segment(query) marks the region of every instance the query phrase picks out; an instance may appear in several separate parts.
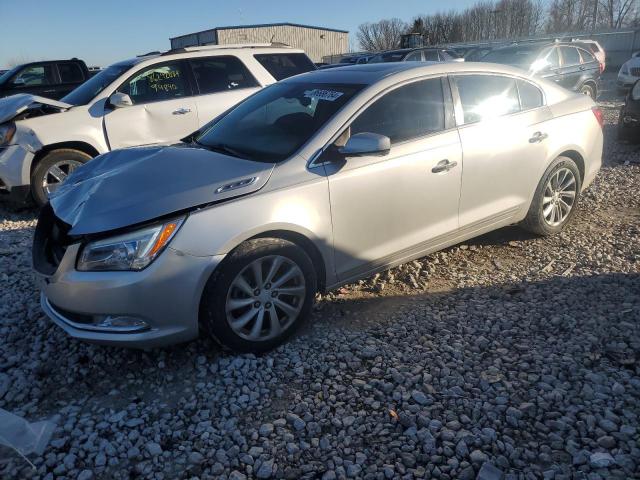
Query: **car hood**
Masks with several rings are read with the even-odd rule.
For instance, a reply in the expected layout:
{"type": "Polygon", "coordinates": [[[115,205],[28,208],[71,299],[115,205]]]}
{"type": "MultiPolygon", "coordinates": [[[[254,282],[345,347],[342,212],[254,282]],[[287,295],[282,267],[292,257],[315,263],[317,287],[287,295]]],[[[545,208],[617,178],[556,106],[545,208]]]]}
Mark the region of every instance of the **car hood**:
{"type": "Polygon", "coordinates": [[[635,57],[630,59],[622,65],[620,71],[626,67],[627,68],[635,68],[640,67],[640,57],[635,57]]]}
{"type": "Polygon", "coordinates": [[[27,94],[17,94],[4,98],[0,99],[0,124],[10,120],[32,106],[37,105],[46,105],[64,110],[71,108],[73,105],[58,101],[39,96],[27,94]]]}
{"type": "Polygon", "coordinates": [[[137,224],[191,208],[255,192],[265,185],[274,168],[273,164],[240,159],[183,144],[171,146],[142,147],[118,150],[99,156],[74,171],[50,198],[50,203],[57,217],[70,226],[69,235],[84,235],[104,232],[137,224]]]}

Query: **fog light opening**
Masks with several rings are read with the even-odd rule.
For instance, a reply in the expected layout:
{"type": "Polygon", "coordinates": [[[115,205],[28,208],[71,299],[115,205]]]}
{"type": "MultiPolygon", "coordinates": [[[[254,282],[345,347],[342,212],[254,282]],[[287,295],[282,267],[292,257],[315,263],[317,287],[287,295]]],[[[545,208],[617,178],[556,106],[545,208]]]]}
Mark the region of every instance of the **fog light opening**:
{"type": "Polygon", "coordinates": [[[110,315],[98,320],[95,324],[96,327],[119,332],[128,332],[148,329],[149,325],[143,320],[139,318],[126,316],[112,316],[110,315]]]}

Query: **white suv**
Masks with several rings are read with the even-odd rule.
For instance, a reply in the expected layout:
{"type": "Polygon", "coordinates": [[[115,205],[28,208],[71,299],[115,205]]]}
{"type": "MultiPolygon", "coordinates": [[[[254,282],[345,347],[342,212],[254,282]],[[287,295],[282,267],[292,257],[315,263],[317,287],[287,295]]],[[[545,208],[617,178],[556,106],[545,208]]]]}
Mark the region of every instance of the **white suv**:
{"type": "Polygon", "coordinates": [[[59,102],[31,95],[16,95],[0,100],[0,191],[25,200],[30,192],[38,205],[46,203],[49,194],[56,189],[72,170],[96,156],[114,149],[158,143],[175,142],[200,128],[214,118],[264,86],[290,76],[316,69],[314,65],[302,50],[268,44],[186,47],[164,53],[154,53],[113,64],[70,93],[59,102]]]}

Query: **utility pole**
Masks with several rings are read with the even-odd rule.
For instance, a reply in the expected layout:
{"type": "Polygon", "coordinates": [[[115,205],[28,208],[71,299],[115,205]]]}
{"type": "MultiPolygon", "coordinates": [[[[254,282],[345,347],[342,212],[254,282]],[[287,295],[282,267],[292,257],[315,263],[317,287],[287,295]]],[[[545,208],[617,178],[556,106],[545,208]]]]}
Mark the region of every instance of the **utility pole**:
{"type": "Polygon", "coordinates": [[[591,33],[593,33],[594,32],[596,28],[597,16],[598,6],[599,0],[594,0],[594,9],[592,25],[591,33]]]}

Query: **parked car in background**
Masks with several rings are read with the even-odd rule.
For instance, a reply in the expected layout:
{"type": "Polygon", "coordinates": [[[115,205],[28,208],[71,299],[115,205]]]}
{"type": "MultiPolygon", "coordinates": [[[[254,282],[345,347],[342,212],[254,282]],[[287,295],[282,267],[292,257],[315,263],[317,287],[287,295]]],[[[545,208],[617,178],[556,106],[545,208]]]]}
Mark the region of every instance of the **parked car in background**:
{"type": "Polygon", "coordinates": [[[591,52],[596,58],[599,62],[601,66],[601,73],[605,71],[606,65],[606,53],[602,46],[598,42],[594,40],[584,39],[573,39],[572,42],[576,45],[585,48],[591,52]]]}
{"type": "Polygon", "coordinates": [[[640,55],[636,55],[640,52],[636,52],[634,56],[623,64],[620,69],[617,78],[617,85],[619,89],[623,89],[625,90],[631,88],[640,78],[640,55]]]}
{"type": "Polygon", "coordinates": [[[383,63],[390,62],[413,61],[426,61],[439,62],[464,61],[464,59],[454,56],[445,49],[439,48],[414,48],[410,49],[402,49],[383,52],[375,55],[367,61],[370,63],[383,63]]]}
{"type": "Polygon", "coordinates": [[[204,331],[231,350],[263,352],[278,345],[291,335],[310,311],[316,294],[504,226],[518,223],[540,235],[558,234],[573,217],[582,191],[592,182],[601,165],[603,115],[590,98],[573,94],[545,80],[529,78],[521,69],[480,63],[402,63],[357,65],[302,74],[263,89],[205,127],[186,144],[120,150],[103,155],[75,172],[41,212],[34,238],[32,263],[42,279],[41,307],[54,322],[75,338],[122,346],[149,347],[189,340],[204,331]]]}
{"type": "Polygon", "coordinates": [[[333,68],[350,65],[363,64],[367,63],[374,55],[372,54],[360,54],[344,57],[337,63],[331,64],[325,64],[319,67],[321,69],[328,69],[333,68]]]}
{"type": "Polygon", "coordinates": [[[299,73],[315,70],[315,66],[302,50],[264,44],[263,45],[191,47],[132,59],[117,63],[103,70],[58,102],[29,95],[14,96],[0,101],[0,191],[25,199],[30,191],[37,204],[43,205],[51,192],[57,188],[75,168],[96,156],[114,149],[156,143],[174,142],[197,130],[213,118],[266,85],[299,73]]]}
{"type": "Polygon", "coordinates": [[[84,61],[76,59],[56,60],[26,63],[15,67],[0,76],[0,97],[4,97],[17,94],[33,94],[52,99],[59,99],[69,93],[78,86],[86,81],[91,75],[84,61]]]}
{"type": "Polygon", "coordinates": [[[481,61],[485,55],[486,55],[497,47],[493,46],[482,46],[480,47],[475,47],[467,51],[464,56],[465,61],[470,62],[481,61]]]}
{"type": "Polygon", "coordinates": [[[482,62],[487,62],[512,65],[524,69],[532,74],[554,82],[567,89],[587,95],[595,100],[598,94],[600,76],[602,72],[600,64],[593,54],[586,49],[569,42],[556,42],[513,45],[495,49],[488,53],[482,58],[482,62]]]}
{"type": "Polygon", "coordinates": [[[618,139],[636,143],[640,143],[640,79],[638,79],[627,94],[624,105],[621,110],[619,117],[618,130],[618,139]]]}

